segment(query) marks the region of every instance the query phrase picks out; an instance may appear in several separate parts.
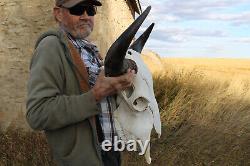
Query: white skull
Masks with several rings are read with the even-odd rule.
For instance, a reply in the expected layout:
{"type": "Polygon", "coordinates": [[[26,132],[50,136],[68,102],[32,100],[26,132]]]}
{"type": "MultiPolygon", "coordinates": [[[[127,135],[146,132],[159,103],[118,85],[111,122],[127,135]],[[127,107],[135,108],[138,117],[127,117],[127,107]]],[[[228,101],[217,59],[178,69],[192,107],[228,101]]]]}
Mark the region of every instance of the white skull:
{"type": "MultiPolygon", "coordinates": [[[[154,126],[159,138],[161,134],[161,124],[159,110],[158,105],[156,101],[153,89],[153,81],[152,76],[149,70],[143,61],[140,54],[133,50],[129,49],[126,55],[125,59],[130,59],[136,62],[138,69],[138,71],[136,75],[131,88],[124,91],[118,94],[117,102],[119,106],[114,113],[114,118],[115,124],[118,134],[121,139],[125,141],[132,140],[141,140],[145,145],[145,142],[150,140],[151,131],[154,126]]],[[[150,153],[150,143],[146,150],[145,157],[148,164],[152,163],[151,162],[150,153]]]]}

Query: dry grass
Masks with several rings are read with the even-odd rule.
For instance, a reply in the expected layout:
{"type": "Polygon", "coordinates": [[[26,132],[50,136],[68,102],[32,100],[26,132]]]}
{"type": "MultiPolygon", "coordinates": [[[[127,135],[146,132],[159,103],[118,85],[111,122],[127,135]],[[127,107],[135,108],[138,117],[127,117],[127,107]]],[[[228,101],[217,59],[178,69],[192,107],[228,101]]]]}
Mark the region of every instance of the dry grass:
{"type": "MultiPolygon", "coordinates": [[[[207,74],[200,70],[195,69],[185,70],[179,70],[168,67],[166,72],[154,75],[155,93],[160,107],[163,126],[162,138],[157,140],[155,134],[153,134],[151,151],[153,160],[151,165],[160,166],[175,166],[198,165],[202,166],[211,165],[225,166],[237,165],[241,166],[250,165],[250,87],[249,80],[245,79],[236,81],[229,79],[212,79],[207,74]]],[[[41,134],[27,133],[9,128],[9,131],[0,134],[0,165],[48,165],[52,164],[46,142],[41,134]]],[[[134,153],[123,153],[123,166],[133,165],[138,166],[146,165],[144,158],[134,153]]]]}
{"type": "Polygon", "coordinates": [[[165,62],[165,66],[170,66],[176,70],[180,70],[184,69],[186,71],[194,70],[194,69],[200,72],[201,72],[210,79],[229,80],[231,80],[229,81],[241,79],[239,80],[250,80],[249,76],[250,74],[250,59],[233,59],[213,58],[165,58],[161,60],[165,62]]]}
{"type": "Polygon", "coordinates": [[[25,131],[21,129],[16,127],[15,125],[12,125],[4,131],[0,131],[0,166],[14,166],[18,165],[22,166],[26,166],[30,165],[35,166],[42,166],[40,165],[46,166],[53,165],[52,158],[50,154],[49,156],[49,151],[47,143],[45,138],[43,134],[42,133],[25,131]]]}
{"type": "MultiPolygon", "coordinates": [[[[155,93],[161,109],[161,117],[163,124],[163,134],[160,140],[154,139],[152,147],[153,165],[212,165],[250,165],[250,84],[246,82],[241,82],[241,84],[236,84],[232,82],[224,80],[217,81],[209,79],[201,73],[196,71],[187,72],[172,70],[164,74],[156,75],[154,79],[155,83],[155,93]]],[[[145,162],[130,155],[126,160],[126,165],[145,165],[145,162]],[[137,164],[130,164],[130,162],[137,164]]]]}

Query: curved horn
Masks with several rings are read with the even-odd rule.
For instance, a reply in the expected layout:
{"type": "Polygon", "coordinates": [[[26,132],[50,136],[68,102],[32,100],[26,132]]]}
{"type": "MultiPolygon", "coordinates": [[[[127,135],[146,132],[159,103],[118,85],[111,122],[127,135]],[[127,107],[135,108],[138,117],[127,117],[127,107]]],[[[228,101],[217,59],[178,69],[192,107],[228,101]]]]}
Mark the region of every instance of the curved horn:
{"type": "Polygon", "coordinates": [[[105,66],[105,75],[112,76],[117,76],[122,74],[127,70],[123,68],[123,61],[125,57],[127,50],[136,33],[140,27],[144,20],[145,20],[151,9],[151,6],[149,6],[122,34],[119,37],[112,45],[108,51],[106,56],[104,64],[105,66]]]}
{"type": "Polygon", "coordinates": [[[137,52],[140,53],[141,53],[143,48],[149,37],[151,33],[154,26],[154,23],[152,23],[140,37],[130,46],[130,49],[132,49],[137,52]]]}

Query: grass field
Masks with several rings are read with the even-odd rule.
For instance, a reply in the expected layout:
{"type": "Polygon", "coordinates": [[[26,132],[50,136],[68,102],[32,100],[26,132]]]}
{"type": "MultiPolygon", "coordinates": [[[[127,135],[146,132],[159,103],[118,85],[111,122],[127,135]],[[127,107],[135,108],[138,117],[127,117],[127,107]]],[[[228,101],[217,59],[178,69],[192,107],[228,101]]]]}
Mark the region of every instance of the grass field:
{"type": "MultiPolygon", "coordinates": [[[[161,109],[161,117],[163,124],[163,135],[161,139],[154,142],[152,151],[153,155],[153,165],[216,165],[220,166],[225,165],[250,165],[250,69],[250,60],[236,59],[200,59],[168,58],[163,59],[146,57],[144,59],[148,65],[155,74],[154,77],[155,93],[161,109]],[[156,63],[155,59],[158,59],[156,63]]],[[[133,159],[131,155],[128,161],[132,161],[138,165],[145,165],[145,163],[139,163],[137,159],[133,159]]],[[[130,165],[129,162],[125,165],[130,165]]]]}
{"type": "Polygon", "coordinates": [[[223,79],[234,81],[238,79],[243,81],[246,80],[250,80],[250,59],[226,59],[216,58],[218,59],[212,58],[166,58],[165,57],[164,62],[167,68],[169,66],[177,70],[195,70],[202,73],[207,76],[208,76],[209,79],[213,79],[213,78],[222,80],[223,79]]]}
{"type": "MultiPolygon", "coordinates": [[[[151,154],[153,166],[215,166],[246,166],[250,165],[250,77],[250,60],[214,59],[172,59],[174,58],[163,59],[146,57],[147,62],[154,73],[154,83],[155,93],[160,109],[162,124],[162,137],[158,140],[153,132],[152,138],[152,145],[151,154]]],[[[53,165],[51,158],[44,136],[40,133],[23,132],[11,126],[6,132],[0,132],[0,165],[53,165]]],[[[123,166],[141,166],[146,165],[144,158],[133,153],[131,154],[123,153],[123,166]]]]}

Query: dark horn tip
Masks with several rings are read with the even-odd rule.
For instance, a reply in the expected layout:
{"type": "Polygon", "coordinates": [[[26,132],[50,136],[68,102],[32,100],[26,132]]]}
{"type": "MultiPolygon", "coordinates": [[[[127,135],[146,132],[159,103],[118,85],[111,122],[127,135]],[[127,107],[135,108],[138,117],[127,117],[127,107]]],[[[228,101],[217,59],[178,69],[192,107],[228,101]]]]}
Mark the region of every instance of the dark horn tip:
{"type": "Polygon", "coordinates": [[[153,7],[149,6],[145,9],[147,10],[148,8],[149,10],[153,7]]]}
{"type": "Polygon", "coordinates": [[[130,49],[132,49],[137,52],[140,53],[142,52],[143,48],[149,37],[155,24],[156,23],[152,23],[144,32],[132,45],[131,43],[130,49]]]}
{"type": "Polygon", "coordinates": [[[148,6],[144,12],[125,30],[111,46],[109,49],[105,58],[104,64],[106,69],[105,70],[106,75],[110,75],[110,76],[114,75],[118,75],[123,72],[123,65],[125,56],[130,44],[132,41],[136,33],[141,26],[144,21],[148,15],[151,9],[151,6],[148,6]]]}

